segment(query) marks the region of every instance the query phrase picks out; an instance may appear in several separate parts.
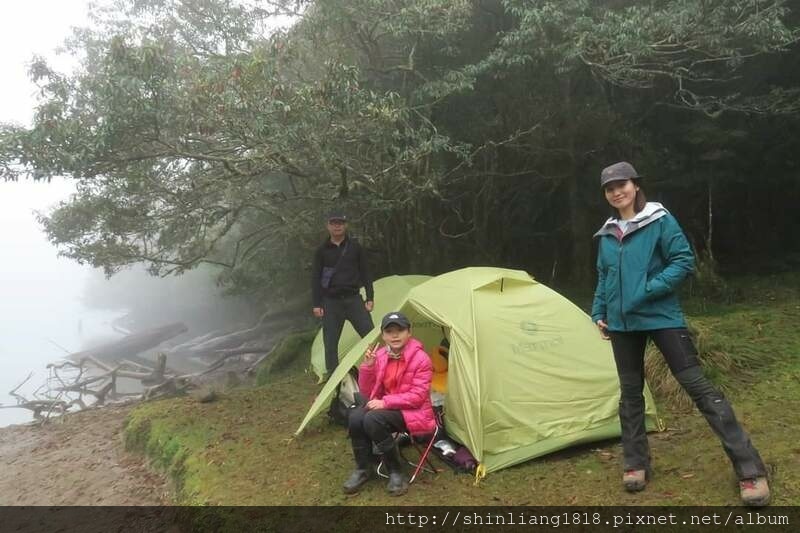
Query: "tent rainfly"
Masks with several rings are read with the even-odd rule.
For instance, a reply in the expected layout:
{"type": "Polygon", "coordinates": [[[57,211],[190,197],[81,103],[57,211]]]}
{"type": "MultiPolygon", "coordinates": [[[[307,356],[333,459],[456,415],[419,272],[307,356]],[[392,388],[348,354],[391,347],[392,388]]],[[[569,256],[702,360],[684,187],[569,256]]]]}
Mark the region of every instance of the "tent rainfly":
{"type": "MultiPolygon", "coordinates": [[[[450,342],[447,394],[444,407],[447,432],[468,447],[479,463],[477,475],[482,475],[577,444],[620,436],[618,416],[619,387],[610,343],[601,339],[596,327],[588,316],[568,300],[522,271],[485,267],[470,267],[437,276],[412,287],[396,308],[409,316],[415,336],[429,349],[437,346],[444,335],[450,342]]],[[[376,327],[369,335],[355,343],[321,391],[298,429],[298,435],[311,419],[326,409],[337,385],[349,369],[359,363],[368,344],[380,339],[380,330],[376,327]]],[[[645,389],[647,430],[662,430],[650,392],[645,389]]]]}

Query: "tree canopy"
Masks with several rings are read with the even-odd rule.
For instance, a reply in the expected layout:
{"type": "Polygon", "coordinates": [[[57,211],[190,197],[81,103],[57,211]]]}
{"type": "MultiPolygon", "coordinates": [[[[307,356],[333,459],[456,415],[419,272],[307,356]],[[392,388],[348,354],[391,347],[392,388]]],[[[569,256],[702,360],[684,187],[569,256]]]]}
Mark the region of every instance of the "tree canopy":
{"type": "Polygon", "coordinates": [[[779,0],[530,1],[526,0],[340,0],[247,2],[230,0],[119,0],[93,12],[93,27],[76,31],[66,48],[81,59],[81,67],[68,76],[54,71],[40,58],[31,62],[30,75],[41,91],[32,126],[4,125],[0,130],[0,167],[5,178],[69,176],[77,181],[77,194],[41,219],[50,238],[68,256],[112,272],[143,261],[155,275],[177,274],[207,262],[221,266],[221,281],[238,293],[287,294],[305,286],[311,248],[321,239],[322,214],[334,205],[348,209],[378,272],[440,272],[472,263],[525,268],[546,282],[588,281],[592,272],[591,235],[605,213],[598,180],[600,168],[621,159],[631,160],[646,177],[648,193],[675,211],[699,251],[720,259],[800,255],[800,242],[788,237],[799,230],[798,130],[800,111],[800,12],[779,0]]]}

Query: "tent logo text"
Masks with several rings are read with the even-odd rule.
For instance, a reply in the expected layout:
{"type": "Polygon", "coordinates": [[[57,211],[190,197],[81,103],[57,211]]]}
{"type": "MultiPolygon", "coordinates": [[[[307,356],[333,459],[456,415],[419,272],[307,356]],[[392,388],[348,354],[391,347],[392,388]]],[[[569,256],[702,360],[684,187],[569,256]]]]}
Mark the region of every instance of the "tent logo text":
{"type": "Polygon", "coordinates": [[[520,323],[520,330],[524,333],[530,335],[536,335],[539,331],[539,326],[535,322],[522,320],[520,323]]]}
{"type": "Polygon", "coordinates": [[[529,352],[533,352],[546,351],[564,343],[563,337],[558,336],[554,338],[540,341],[539,342],[519,343],[512,346],[512,350],[517,354],[529,352]]]}

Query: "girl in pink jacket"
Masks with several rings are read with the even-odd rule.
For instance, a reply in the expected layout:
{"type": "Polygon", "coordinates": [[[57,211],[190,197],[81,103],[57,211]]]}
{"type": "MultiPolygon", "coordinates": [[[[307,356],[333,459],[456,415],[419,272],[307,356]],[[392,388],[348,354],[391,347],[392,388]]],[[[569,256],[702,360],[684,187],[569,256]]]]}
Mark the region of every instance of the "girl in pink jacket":
{"type": "Polygon", "coordinates": [[[413,435],[430,434],[436,429],[436,422],[430,399],[430,389],[433,372],[432,363],[420,342],[412,337],[410,320],[402,313],[392,312],[383,317],[381,327],[385,347],[368,349],[359,371],[359,386],[361,394],[368,399],[366,406],[352,409],[349,419],[349,432],[356,464],[356,468],[343,486],[345,494],[355,494],[376,472],[375,457],[373,453],[373,442],[383,459],[389,473],[388,492],[395,496],[405,494],[408,488],[408,482],[403,473],[401,460],[392,433],[406,431],[413,435]]]}

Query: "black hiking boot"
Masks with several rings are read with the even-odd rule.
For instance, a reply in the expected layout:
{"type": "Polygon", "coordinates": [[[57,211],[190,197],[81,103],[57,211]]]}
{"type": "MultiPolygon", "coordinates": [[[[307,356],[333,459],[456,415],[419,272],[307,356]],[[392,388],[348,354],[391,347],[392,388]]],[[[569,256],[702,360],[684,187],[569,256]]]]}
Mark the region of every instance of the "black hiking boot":
{"type": "Polygon", "coordinates": [[[400,496],[407,493],[409,485],[408,480],[403,471],[403,465],[401,457],[396,445],[392,439],[391,446],[387,451],[387,446],[380,446],[384,451],[383,459],[388,471],[389,479],[387,486],[387,490],[391,496],[400,496]]]}
{"type": "Polygon", "coordinates": [[[345,494],[355,494],[359,492],[361,487],[373,477],[369,470],[357,469],[352,472],[350,476],[343,485],[343,490],[345,494]]]}
{"type": "Polygon", "coordinates": [[[353,452],[357,467],[343,485],[343,490],[345,494],[356,494],[364,484],[375,477],[376,472],[375,459],[372,453],[371,446],[353,445],[353,452]]]}

